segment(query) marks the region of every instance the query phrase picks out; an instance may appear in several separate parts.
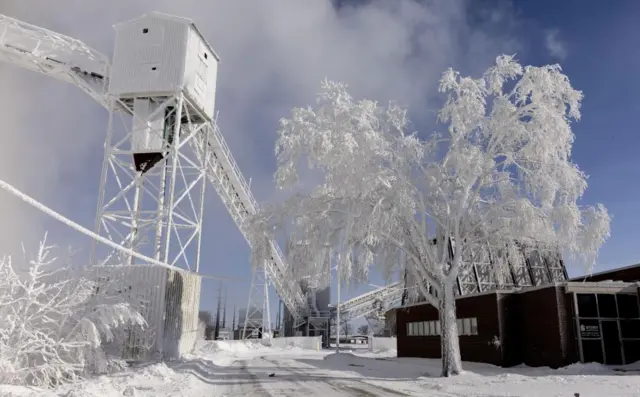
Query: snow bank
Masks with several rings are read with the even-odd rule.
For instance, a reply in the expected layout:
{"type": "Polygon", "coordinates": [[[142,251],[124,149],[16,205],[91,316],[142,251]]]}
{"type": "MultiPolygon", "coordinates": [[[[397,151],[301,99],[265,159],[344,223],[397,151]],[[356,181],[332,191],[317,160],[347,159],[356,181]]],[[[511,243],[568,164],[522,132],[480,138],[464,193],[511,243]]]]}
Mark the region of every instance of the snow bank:
{"type": "Polygon", "coordinates": [[[599,363],[591,362],[593,363],[575,363],[555,370],[564,374],[577,374],[577,375],[586,373],[591,374],[603,372],[610,372],[611,368],[599,363]]]}
{"type": "Polygon", "coordinates": [[[226,340],[224,341],[215,341],[211,342],[212,348],[221,351],[233,353],[250,352],[248,351],[264,350],[265,346],[261,342],[257,341],[247,340],[226,340]]]}
{"type": "Polygon", "coordinates": [[[244,340],[227,340],[225,341],[207,341],[198,349],[192,354],[185,356],[185,359],[203,359],[221,367],[228,366],[241,357],[247,358],[253,356],[257,353],[263,354],[271,350],[258,341],[244,340]]]}

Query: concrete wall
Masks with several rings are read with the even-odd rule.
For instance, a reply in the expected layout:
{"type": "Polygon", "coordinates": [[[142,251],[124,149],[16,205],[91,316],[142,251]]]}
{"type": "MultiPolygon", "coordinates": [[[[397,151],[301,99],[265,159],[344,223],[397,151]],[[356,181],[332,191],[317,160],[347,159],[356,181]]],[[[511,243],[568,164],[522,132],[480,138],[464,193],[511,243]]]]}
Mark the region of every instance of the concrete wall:
{"type": "Polygon", "coordinates": [[[369,348],[374,351],[382,351],[397,350],[397,339],[394,337],[369,337],[369,348]]]}
{"type": "Polygon", "coordinates": [[[560,321],[559,310],[565,310],[564,305],[557,301],[556,288],[563,288],[551,286],[522,293],[518,297],[519,302],[518,309],[521,314],[519,324],[519,331],[521,362],[526,365],[534,367],[543,366],[549,366],[555,368],[566,365],[563,352],[562,337],[566,332],[564,323],[560,321]]]}
{"type": "Polygon", "coordinates": [[[314,337],[283,337],[273,338],[268,340],[273,347],[280,348],[285,348],[298,347],[302,349],[320,351],[322,348],[322,336],[316,336],[314,337]]]}

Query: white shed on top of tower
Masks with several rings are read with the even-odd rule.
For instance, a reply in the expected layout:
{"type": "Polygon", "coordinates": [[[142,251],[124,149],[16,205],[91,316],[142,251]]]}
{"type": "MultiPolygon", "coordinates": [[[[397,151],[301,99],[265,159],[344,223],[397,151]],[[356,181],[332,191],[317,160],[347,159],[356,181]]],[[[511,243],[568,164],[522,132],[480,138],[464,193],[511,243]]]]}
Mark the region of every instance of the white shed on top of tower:
{"type": "Polygon", "coordinates": [[[115,45],[109,84],[109,93],[123,99],[134,98],[172,96],[182,91],[189,102],[204,114],[209,121],[213,118],[215,102],[217,68],[220,58],[190,19],[153,12],[132,20],[114,25],[116,32],[115,45]]]}

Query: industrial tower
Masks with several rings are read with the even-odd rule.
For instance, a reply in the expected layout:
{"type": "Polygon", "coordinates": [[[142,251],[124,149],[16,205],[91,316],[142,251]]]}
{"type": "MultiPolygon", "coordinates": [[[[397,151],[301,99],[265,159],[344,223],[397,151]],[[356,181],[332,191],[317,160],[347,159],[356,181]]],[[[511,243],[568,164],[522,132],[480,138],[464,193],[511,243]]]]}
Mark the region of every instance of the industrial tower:
{"type": "MultiPolygon", "coordinates": [[[[205,189],[205,181],[211,183],[244,236],[244,220],[257,209],[257,204],[215,122],[214,111],[218,56],[190,20],[159,13],[152,13],[115,26],[116,36],[113,61],[77,40],[0,14],[0,60],[77,86],[109,111],[109,118],[95,227],[97,233],[124,248],[132,247],[135,252],[187,271],[198,271],[205,189]]],[[[274,257],[263,268],[285,304],[300,318],[304,317],[306,299],[293,277],[275,243],[274,257]]],[[[143,264],[129,256],[94,245],[91,254],[93,259],[103,264],[143,264]]]]}
{"type": "MultiPolygon", "coordinates": [[[[95,226],[96,233],[115,239],[119,244],[171,265],[198,272],[201,242],[202,221],[206,183],[206,164],[211,153],[209,149],[207,129],[214,117],[217,70],[219,57],[189,20],[161,14],[149,14],[133,20],[115,25],[116,37],[107,94],[112,104],[109,108],[121,107],[125,112],[109,112],[109,117],[95,226]]],[[[112,253],[118,256],[117,263],[133,263],[133,258],[122,258],[120,254],[112,253]]]]}
{"type": "MultiPolygon", "coordinates": [[[[78,87],[109,112],[109,117],[95,224],[95,230],[110,241],[180,269],[198,272],[206,180],[215,189],[242,234],[246,236],[244,220],[256,210],[257,204],[216,123],[214,112],[218,56],[190,20],[159,13],[151,13],[115,26],[116,34],[113,60],[73,38],[5,16],[0,14],[0,61],[42,74],[78,87]]],[[[277,245],[273,242],[273,258],[255,271],[251,302],[268,295],[268,286],[272,285],[283,302],[296,330],[315,315],[300,284],[294,277],[277,245]]],[[[396,283],[342,303],[343,310],[355,318],[375,310],[379,299],[394,303],[402,293],[396,283]]],[[[93,245],[91,258],[106,264],[116,263],[141,264],[132,257],[93,245]]]]}

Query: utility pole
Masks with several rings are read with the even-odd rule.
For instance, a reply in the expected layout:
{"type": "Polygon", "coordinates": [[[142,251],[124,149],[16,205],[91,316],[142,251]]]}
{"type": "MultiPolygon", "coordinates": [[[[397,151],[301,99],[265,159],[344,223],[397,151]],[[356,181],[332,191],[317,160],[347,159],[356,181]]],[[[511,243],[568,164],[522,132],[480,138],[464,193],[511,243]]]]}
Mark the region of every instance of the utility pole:
{"type": "Polygon", "coordinates": [[[342,258],[338,258],[336,273],[337,283],[337,301],[336,314],[337,312],[336,319],[336,354],[340,353],[340,325],[341,327],[340,318],[340,307],[341,291],[340,286],[341,282],[340,273],[340,263],[342,260],[342,258]]]}
{"type": "Polygon", "coordinates": [[[278,312],[277,312],[275,328],[278,332],[280,335],[281,330],[281,323],[280,325],[281,319],[280,320],[281,314],[281,305],[282,301],[280,299],[278,302],[278,312]]]}
{"type": "Polygon", "coordinates": [[[219,284],[218,297],[217,305],[216,318],[214,332],[214,340],[217,340],[219,336],[220,320],[221,299],[221,283],[219,284]]]}
{"type": "Polygon", "coordinates": [[[224,329],[226,329],[226,316],[227,298],[227,288],[225,285],[224,302],[223,310],[222,327],[224,329]]]}
{"type": "Polygon", "coordinates": [[[233,314],[232,327],[232,328],[233,337],[231,338],[235,339],[236,325],[236,306],[234,302],[233,314]]]}

